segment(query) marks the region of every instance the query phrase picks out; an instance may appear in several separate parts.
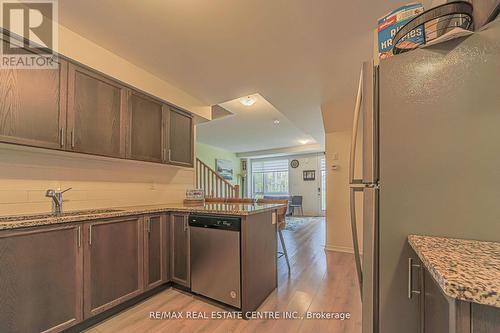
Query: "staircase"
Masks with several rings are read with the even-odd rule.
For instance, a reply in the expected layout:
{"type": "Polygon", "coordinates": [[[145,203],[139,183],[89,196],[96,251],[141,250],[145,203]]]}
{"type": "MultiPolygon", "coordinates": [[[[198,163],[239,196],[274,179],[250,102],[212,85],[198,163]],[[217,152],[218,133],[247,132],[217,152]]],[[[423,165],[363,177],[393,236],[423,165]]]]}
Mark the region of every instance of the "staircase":
{"type": "Polygon", "coordinates": [[[205,193],[205,197],[210,198],[240,198],[240,192],[239,185],[233,185],[226,180],[219,176],[216,171],[211,168],[199,159],[197,157],[195,165],[196,166],[195,183],[197,189],[203,189],[205,193]]]}

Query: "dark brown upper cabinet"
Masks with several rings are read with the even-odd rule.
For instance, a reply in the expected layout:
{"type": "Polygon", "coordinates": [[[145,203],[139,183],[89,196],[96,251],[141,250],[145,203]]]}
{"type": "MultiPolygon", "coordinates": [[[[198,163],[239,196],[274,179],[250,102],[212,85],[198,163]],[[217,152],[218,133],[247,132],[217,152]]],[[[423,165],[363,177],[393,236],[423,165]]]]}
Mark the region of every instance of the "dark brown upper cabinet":
{"type": "Polygon", "coordinates": [[[64,145],[64,132],[66,124],[66,99],[67,65],[66,61],[60,60],[58,69],[0,69],[0,142],[19,144],[54,149],[62,149],[64,145]]]}
{"type": "Polygon", "coordinates": [[[129,107],[127,157],[132,159],[155,162],[165,162],[166,155],[165,138],[165,123],[166,119],[164,107],[164,104],[158,101],[139,93],[132,91],[129,98],[129,107]]]}
{"type": "Polygon", "coordinates": [[[193,165],[194,140],[193,120],[191,115],[174,108],[170,108],[168,124],[169,133],[168,140],[168,157],[167,159],[170,164],[192,167],[193,165]]]}
{"type": "Polygon", "coordinates": [[[112,157],[192,167],[194,159],[194,132],[192,116],[188,113],[171,106],[167,102],[141,92],[97,71],[76,63],[64,56],[60,56],[58,69],[0,69],[0,142],[112,157]]]}
{"type": "Polygon", "coordinates": [[[70,64],[68,75],[68,119],[67,149],[78,152],[114,157],[125,157],[125,122],[127,102],[127,95],[126,88],[116,82],[96,73],[76,65],[70,64]]]}

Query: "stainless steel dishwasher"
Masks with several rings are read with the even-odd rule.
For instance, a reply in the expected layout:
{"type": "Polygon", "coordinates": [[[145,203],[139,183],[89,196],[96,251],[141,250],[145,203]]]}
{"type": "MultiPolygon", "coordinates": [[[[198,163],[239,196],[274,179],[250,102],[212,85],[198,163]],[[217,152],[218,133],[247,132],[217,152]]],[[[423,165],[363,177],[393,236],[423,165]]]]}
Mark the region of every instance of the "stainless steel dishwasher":
{"type": "Polygon", "coordinates": [[[197,215],[190,215],[189,220],[190,231],[191,267],[191,291],[196,293],[237,308],[241,308],[240,238],[241,219],[237,217],[232,217],[197,215]]]}

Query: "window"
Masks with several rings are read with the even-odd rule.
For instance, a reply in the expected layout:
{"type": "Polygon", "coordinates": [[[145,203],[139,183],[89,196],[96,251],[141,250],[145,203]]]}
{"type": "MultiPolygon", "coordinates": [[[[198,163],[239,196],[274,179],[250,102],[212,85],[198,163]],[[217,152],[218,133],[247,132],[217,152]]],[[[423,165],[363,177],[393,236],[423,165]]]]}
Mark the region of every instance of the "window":
{"type": "Polygon", "coordinates": [[[265,161],[252,161],[251,169],[252,173],[252,188],[253,196],[259,195],[272,196],[288,195],[289,190],[288,183],[288,160],[269,160],[265,161]]]}

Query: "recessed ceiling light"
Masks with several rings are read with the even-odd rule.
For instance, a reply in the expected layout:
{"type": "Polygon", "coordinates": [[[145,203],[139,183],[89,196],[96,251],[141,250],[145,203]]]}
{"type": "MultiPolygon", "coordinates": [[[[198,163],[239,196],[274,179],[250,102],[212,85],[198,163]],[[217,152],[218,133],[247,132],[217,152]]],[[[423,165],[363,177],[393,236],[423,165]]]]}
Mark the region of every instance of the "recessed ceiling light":
{"type": "Polygon", "coordinates": [[[304,145],[308,143],[310,141],[306,139],[302,140],[299,140],[300,143],[304,145]]]}
{"type": "Polygon", "coordinates": [[[256,101],[255,97],[251,96],[247,96],[239,99],[239,100],[242,105],[248,106],[252,106],[256,101]]]}
{"type": "Polygon", "coordinates": [[[273,121],[274,125],[276,125],[280,124],[280,120],[276,119],[273,121]]]}

